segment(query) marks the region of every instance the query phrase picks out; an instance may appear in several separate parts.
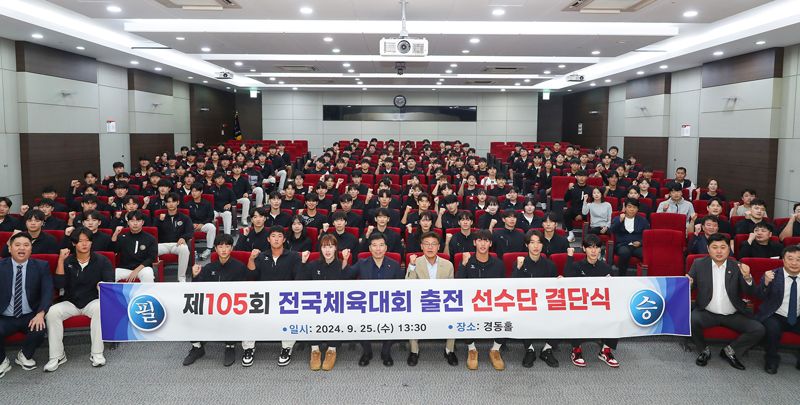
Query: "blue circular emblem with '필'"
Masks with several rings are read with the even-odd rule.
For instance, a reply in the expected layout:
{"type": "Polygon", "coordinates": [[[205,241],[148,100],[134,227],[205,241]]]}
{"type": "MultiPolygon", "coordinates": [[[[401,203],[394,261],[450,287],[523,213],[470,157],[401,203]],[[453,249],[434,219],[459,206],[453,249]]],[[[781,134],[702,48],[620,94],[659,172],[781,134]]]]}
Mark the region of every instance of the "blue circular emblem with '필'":
{"type": "Polygon", "coordinates": [[[629,309],[633,320],[638,326],[647,327],[654,325],[660,320],[663,315],[665,309],[665,305],[663,297],[655,291],[651,290],[640,290],[632,296],[629,309]]]}
{"type": "Polygon", "coordinates": [[[156,331],[166,321],[166,313],[164,308],[158,299],[150,295],[139,295],[129,302],[128,315],[131,324],[137,329],[146,332],[156,331]]]}

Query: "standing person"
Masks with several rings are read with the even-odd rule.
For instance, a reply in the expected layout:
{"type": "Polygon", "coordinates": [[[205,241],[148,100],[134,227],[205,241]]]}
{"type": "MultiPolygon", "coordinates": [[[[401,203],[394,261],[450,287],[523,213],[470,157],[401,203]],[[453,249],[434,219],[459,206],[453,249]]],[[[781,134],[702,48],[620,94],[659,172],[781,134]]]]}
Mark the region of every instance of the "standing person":
{"type": "MultiPolygon", "coordinates": [[[[268,239],[271,251],[262,252],[255,248],[251,253],[247,265],[248,271],[256,271],[257,281],[287,281],[295,279],[301,267],[301,260],[298,253],[284,248],[285,238],[284,229],[279,226],[274,226],[269,229],[268,239]]],[[[292,351],[295,341],[281,341],[282,349],[278,359],[278,365],[282,367],[291,363],[292,351]]],[[[244,352],[242,358],[242,366],[248,367],[253,365],[254,357],[255,341],[242,341],[244,352]]]]}
{"type": "Polygon", "coordinates": [[[618,261],[619,276],[626,276],[628,272],[628,266],[631,258],[635,257],[642,259],[643,255],[642,244],[643,236],[643,232],[650,227],[649,222],[643,217],[638,215],[639,200],[628,198],[625,202],[624,213],[618,217],[612,219],[610,231],[615,237],[615,242],[614,253],[619,256],[618,261]]]}
{"type": "Polygon", "coordinates": [[[70,255],[70,249],[64,248],[60,252],[54,279],[56,289],[63,289],[62,301],[51,307],[46,316],[49,347],[49,360],[43,369],[47,372],[52,372],[67,361],[63,343],[64,321],[74,316],[83,315],[90,317],[91,352],[90,360],[93,367],[101,367],[106,365],[100,315],[99,282],[114,282],[114,269],[111,263],[105,256],[92,251],[93,240],[96,235],[86,228],[78,228],[69,238],[76,252],[70,255]]]}
{"type": "MultiPolygon", "coordinates": [[[[202,267],[196,263],[192,268],[192,282],[221,282],[246,281],[247,270],[244,264],[231,257],[231,253],[233,248],[233,239],[231,235],[223,234],[215,242],[214,249],[218,256],[218,261],[209,263],[202,267]]],[[[205,355],[205,342],[192,342],[192,347],[183,361],[183,365],[187,366],[192,364],[205,355]]],[[[235,362],[236,356],[235,342],[229,341],[225,343],[224,359],[223,363],[225,367],[229,367],[235,362]]]]}
{"type": "MultiPolygon", "coordinates": [[[[492,245],[492,234],[488,230],[483,229],[476,231],[474,239],[475,253],[474,258],[470,252],[463,253],[462,258],[462,262],[455,277],[460,278],[480,279],[485,278],[504,278],[505,274],[505,269],[502,261],[490,255],[489,251],[492,245]]],[[[489,357],[492,364],[496,370],[500,371],[505,369],[505,365],[499,350],[506,339],[495,339],[492,348],[489,353],[489,357]]],[[[467,368],[470,370],[476,370],[478,366],[478,354],[474,339],[471,339],[466,342],[468,346],[467,368]]]]}
{"type": "MultiPolygon", "coordinates": [[[[348,279],[357,275],[360,280],[365,280],[376,279],[380,280],[391,279],[403,279],[405,275],[398,262],[385,256],[388,249],[387,240],[383,233],[377,231],[371,233],[368,239],[367,246],[370,256],[359,260],[351,267],[348,279]]],[[[369,365],[373,356],[372,343],[369,341],[361,341],[362,353],[358,364],[363,367],[369,365]]],[[[392,340],[385,340],[382,345],[381,354],[381,358],[384,366],[390,367],[394,364],[391,355],[392,340]]]]}
{"type": "MultiPolygon", "coordinates": [[[[454,271],[453,264],[449,261],[438,256],[438,252],[441,244],[441,238],[434,232],[429,231],[421,235],[420,239],[423,256],[418,257],[412,253],[409,259],[410,263],[407,270],[406,279],[450,279],[454,278],[454,271]]],[[[454,351],[455,343],[455,339],[447,339],[445,349],[444,356],[450,366],[458,366],[458,360],[454,351]]],[[[417,365],[419,360],[419,340],[412,339],[410,342],[410,351],[407,360],[407,364],[412,367],[417,365]]]]}
{"type": "MultiPolygon", "coordinates": [[[[514,278],[559,278],[557,269],[554,263],[550,260],[542,256],[544,235],[539,230],[531,230],[525,234],[525,243],[528,249],[528,255],[525,257],[518,257],[516,267],[513,271],[511,277],[514,278]]],[[[523,345],[526,351],[522,363],[523,367],[529,368],[533,366],[536,358],[535,350],[532,339],[523,339],[523,345]]],[[[539,357],[550,367],[558,367],[559,363],[553,354],[550,341],[547,341],[542,350],[539,357]]]]}
{"type": "Polygon", "coordinates": [[[11,236],[8,243],[11,256],[0,260],[0,359],[0,379],[12,368],[10,360],[6,356],[4,343],[6,338],[18,332],[23,332],[26,336],[21,350],[14,361],[25,370],[33,370],[37,366],[32,357],[45,338],[45,316],[52,303],[53,297],[53,284],[47,262],[31,259],[33,238],[25,232],[20,232],[11,236]]]}
{"type": "Polygon", "coordinates": [[[189,244],[193,238],[194,230],[191,219],[185,214],[178,211],[178,205],[180,204],[181,198],[177,192],[172,192],[167,195],[166,200],[167,213],[161,213],[155,221],[155,225],[158,229],[158,255],[168,254],[178,254],[178,263],[177,278],[179,282],[185,282],[191,253],[189,248],[189,244]]]}
{"type": "MultiPolygon", "coordinates": [[[[610,265],[600,259],[601,250],[604,245],[598,235],[590,234],[584,237],[582,243],[586,256],[584,260],[577,263],[573,261],[574,248],[569,248],[567,252],[567,260],[564,271],[564,277],[610,277],[612,273],[612,269],[610,265]]],[[[601,339],[602,347],[597,357],[612,368],[617,368],[619,364],[612,351],[617,349],[618,339],[601,339]]],[[[574,365],[580,367],[586,366],[581,347],[582,340],[571,340],[572,347],[571,360],[574,365]]]]}
{"type": "MultiPolygon", "coordinates": [[[[765,371],[769,374],[776,374],[780,360],[778,353],[782,333],[788,331],[800,334],[800,325],[798,318],[800,307],[800,302],[798,294],[798,276],[800,276],[800,246],[794,245],[785,248],[782,255],[784,266],[780,268],[766,272],[756,290],[756,295],[763,301],[755,318],[764,324],[766,337],[765,342],[765,371]]],[[[796,368],[800,369],[800,357],[796,364],[796,368]]]]}
{"type": "Polygon", "coordinates": [[[158,256],[158,243],[152,235],[143,231],[144,215],[139,209],[126,214],[129,232],[121,234],[122,227],[118,226],[112,236],[118,258],[117,267],[115,271],[115,281],[126,280],[130,282],[138,279],[142,282],[155,282],[155,273],[152,267],[158,256]]]}
{"type": "Polygon", "coordinates": [[[697,291],[694,308],[691,313],[691,324],[692,338],[699,353],[695,363],[702,367],[706,366],[711,356],[710,349],[703,334],[704,329],[721,325],[732,329],[740,333],[739,337],[722,349],[719,355],[735,368],[743,371],[745,367],[736,356],[741,355],[760,341],[766,330],[760,322],[754,320],[741,296],[755,292],[753,281],[749,266],[738,262],[730,257],[729,237],[721,234],[713,234],[708,239],[708,248],[709,256],[696,260],[687,275],[690,282],[697,291]]]}
{"type": "MultiPolygon", "coordinates": [[[[321,255],[319,259],[311,262],[307,262],[311,252],[307,250],[301,253],[302,266],[301,270],[297,276],[297,280],[340,280],[347,279],[350,273],[348,263],[351,253],[350,249],[341,250],[342,260],[338,258],[337,238],[333,235],[322,235],[319,243],[321,255]]],[[[340,345],[340,341],[330,341],[326,343],[327,348],[323,363],[320,342],[312,342],[309,366],[312,371],[324,370],[328,371],[332,370],[335,364],[337,355],[337,349],[340,345]]]]}

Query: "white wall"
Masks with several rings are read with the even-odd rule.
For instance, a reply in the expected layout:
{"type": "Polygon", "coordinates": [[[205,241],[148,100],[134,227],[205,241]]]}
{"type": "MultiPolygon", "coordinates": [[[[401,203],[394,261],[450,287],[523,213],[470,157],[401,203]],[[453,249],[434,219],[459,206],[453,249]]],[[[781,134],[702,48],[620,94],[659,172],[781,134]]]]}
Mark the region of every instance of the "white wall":
{"type": "Polygon", "coordinates": [[[791,213],[791,206],[800,200],[800,158],[800,108],[800,61],[800,46],[794,46],[785,49],[784,60],[784,76],[781,90],[782,94],[781,101],[782,111],[780,123],[778,159],[776,186],[775,215],[785,217],[791,213]]]}
{"type": "Polygon", "coordinates": [[[128,96],[128,86],[127,69],[103,63],[99,63],[98,68],[98,81],[97,86],[99,105],[99,114],[98,125],[100,156],[101,176],[113,175],[112,166],[114,162],[120,161],[124,163],[127,170],[130,171],[131,164],[130,153],[130,130],[128,96]],[[116,133],[108,133],[106,121],[116,121],[116,133]]]}
{"type": "Polygon", "coordinates": [[[476,147],[480,155],[488,152],[491,141],[536,141],[537,130],[538,100],[536,93],[507,92],[501,93],[418,92],[406,93],[409,106],[420,105],[447,105],[478,106],[477,122],[403,122],[381,121],[322,121],[322,105],[392,105],[392,99],[398,92],[314,92],[298,91],[294,92],[263,91],[262,96],[263,139],[308,139],[311,153],[320,153],[323,148],[341,139],[364,138],[407,140],[437,139],[442,140],[460,140],[476,147]]]}
{"type": "Polygon", "coordinates": [[[174,136],[174,149],[177,153],[182,146],[190,146],[191,139],[190,132],[190,97],[189,86],[187,83],[173,80],[173,114],[174,136]]]}
{"type": "Polygon", "coordinates": [[[606,149],[615,146],[619,148],[620,155],[624,155],[625,120],[626,102],[626,84],[612,86],[609,90],[608,128],[607,135],[607,142],[606,149]]]}
{"type": "Polygon", "coordinates": [[[15,207],[21,206],[22,194],[20,158],[20,144],[18,120],[16,63],[14,42],[0,38],[0,180],[0,196],[10,197],[15,207]]]}
{"type": "Polygon", "coordinates": [[[702,67],[698,67],[673,73],[671,79],[671,87],[669,129],[668,174],[672,175],[678,167],[685,167],[688,173],[694,173],[693,181],[698,171],[699,145],[699,135],[703,129],[700,123],[700,96],[702,88],[702,67]],[[683,125],[690,125],[690,137],[682,136],[681,130],[683,125]]]}

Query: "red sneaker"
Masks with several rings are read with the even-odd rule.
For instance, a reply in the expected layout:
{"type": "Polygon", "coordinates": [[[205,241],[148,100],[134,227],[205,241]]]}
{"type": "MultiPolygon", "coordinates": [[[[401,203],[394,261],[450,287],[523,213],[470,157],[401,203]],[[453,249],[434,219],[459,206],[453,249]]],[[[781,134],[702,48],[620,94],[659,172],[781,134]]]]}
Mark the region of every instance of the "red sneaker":
{"type": "Polygon", "coordinates": [[[582,351],[581,348],[573,348],[572,351],[571,356],[571,360],[574,365],[580,367],[586,367],[586,363],[582,355],[582,351]]]}
{"type": "Polygon", "coordinates": [[[598,358],[603,361],[609,366],[613,368],[619,367],[619,362],[615,359],[611,348],[605,347],[607,348],[602,349],[600,353],[598,354],[598,358]]]}

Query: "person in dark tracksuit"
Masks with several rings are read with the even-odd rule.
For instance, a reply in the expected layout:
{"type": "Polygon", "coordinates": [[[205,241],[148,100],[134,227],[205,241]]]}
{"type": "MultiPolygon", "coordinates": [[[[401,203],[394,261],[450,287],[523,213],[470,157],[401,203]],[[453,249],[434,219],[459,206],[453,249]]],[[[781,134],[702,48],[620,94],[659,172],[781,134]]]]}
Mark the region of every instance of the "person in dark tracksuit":
{"type": "MultiPolygon", "coordinates": [[[[331,234],[327,234],[322,236],[319,242],[321,255],[319,259],[308,263],[311,251],[305,251],[300,254],[303,265],[297,276],[297,280],[339,280],[346,279],[350,272],[348,263],[351,253],[350,249],[341,250],[342,257],[341,261],[338,256],[337,237],[331,234]]],[[[335,364],[337,354],[336,350],[340,346],[340,341],[331,341],[326,343],[327,348],[323,363],[320,348],[320,342],[311,342],[310,369],[314,371],[322,370],[327,371],[332,370],[335,364]]]]}
{"type": "MultiPolygon", "coordinates": [[[[215,242],[214,249],[218,256],[218,260],[209,263],[202,267],[196,263],[192,268],[192,282],[219,282],[246,281],[247,270],[244,264],[237,260],[231,257],[234,243],[231,235],[223,234],[215,242]]],[[[187,366],[192,364],[197,360],[205,355],[204,342],[192,342],[192,347],[190,351],[183,361],[183,365],[187,366]]],[[[236,356],[235,342],[225,342],[224,366],[229,367],[235,362],[236,356]]]]}

